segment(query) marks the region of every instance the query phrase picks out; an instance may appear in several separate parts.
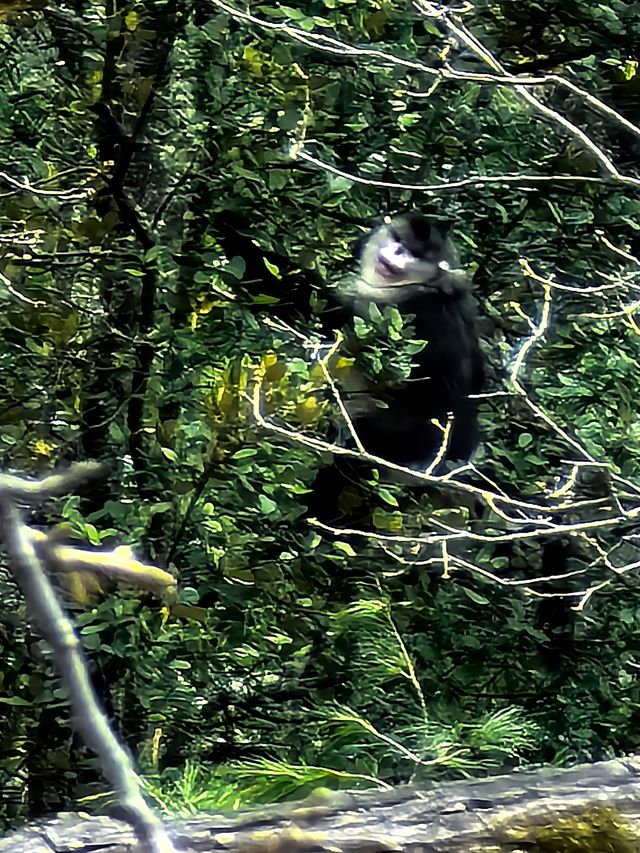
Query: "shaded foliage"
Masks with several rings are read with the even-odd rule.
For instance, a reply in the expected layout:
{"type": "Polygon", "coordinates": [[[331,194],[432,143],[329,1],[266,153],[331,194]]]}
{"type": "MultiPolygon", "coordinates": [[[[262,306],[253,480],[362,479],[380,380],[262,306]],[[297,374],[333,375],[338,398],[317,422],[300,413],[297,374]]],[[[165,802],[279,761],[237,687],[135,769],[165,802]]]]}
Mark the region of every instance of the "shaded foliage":
{"type": "MultiPolygon", "coordinates": [[[[123,591],[74,605],[79,631],[116,726],[138,757],[163,802],[214,807],[303,793],[315,785],[387,784],[537,761],[594,758],[638,747],[637,596],[633,573],[615,576],[578,617],[478,576],[421,564],[432,552],[401,553],[360,539],[326,536],[303,521],[309,488],[322,461],[313,450],[259,427],[246,400],[256,374],[264,375],[263,407],[277,421],[311,435],[325,435],[333,412],[325,380],[309,353],[325,288],[350,271],[352,243],[379,213],[413,206],[453,221],[453,231],[481,304],[491,392],[481,403],[482,445],[476,459],[486,478],[510,493],[541,498],[564,483],[573,447],[507,390],[506,377],[541,308],[540,283],[519,265],[525,257],[537,275],[576,288],[555,291],[549,331],[526,365],[531,397],[595,457],[637,486],[638,432],[637,331],[625,288],[589,295],[588,286],[624,281],[632,292],[637,268],[614,247],[637,248],[640,213],[637,191],[603,175],[602,165],[557,123],[543,120],[509,85],[445,78],[366,55],[333,55],[287,38],[286,32],[233,19],[216,5],[151,1],[121,5],[75,2],[21,12],[1,24],[0,132],[8,174],[1,181],[0,443],[3,467],[37,472],[72,459],[97,458],[111,466],[107,490],[52,503],[37,523],[64,522],[64,533],[93,543],[126,541],[178,570],[182,599],[171,612],[123,591]],[[505,174],[523,179],[427,191],[379,186],[375,182],[418,185],[505,174]],[[308,153],[362,179],[354,180],[290,155],[292,141],[306,141],[308,153]],[[274,316],[309,340],[264,322],[274,316]]],[[[58,809],[76,798],[102,793],[94,765],[71,739],[62,696],[41,643],[25,629],[16,590],[1,575],[0,774],[8,820],[58,809]]],[[[608,7],[544,7],[548,26],[538,33],[516,4],[481,4],[465,22],[509,69],[536,70],[572,62],[565,74],[637,120],[635,48],[621,34],[637,31],[639,10],[616,2],[608,7]]],[[[287,6],[252,4],[251,12],[267,24],[288,25],[441,67],[445,61],[478,71],[461,43],[447,46],[440,21],[386,3],[313,1],[287,6]]],[[[603,575],[593,540],[586,534],[566,546],[537,539],[472,546],[474,564],[502,578],[524,579],[591,567],[569,589],[583,589],[603,575]]],[[[377,531],[419,533],[439,520],[458,528],[479,524],[472,507],[375,481],[377,531]]],[[[637,139],[559,88],[540,85],[540,97],[579,125],[623,169],[637,176],[637,139]]],[[[586,476],[578,483],[581,498],[609,495],[608,477],[586,476]]],[[[615,528],[596,542],[606,552],[629,530],[615,528]]],[[[633,541],[625,540],[625,560],[636,559],[633,541]]]]}

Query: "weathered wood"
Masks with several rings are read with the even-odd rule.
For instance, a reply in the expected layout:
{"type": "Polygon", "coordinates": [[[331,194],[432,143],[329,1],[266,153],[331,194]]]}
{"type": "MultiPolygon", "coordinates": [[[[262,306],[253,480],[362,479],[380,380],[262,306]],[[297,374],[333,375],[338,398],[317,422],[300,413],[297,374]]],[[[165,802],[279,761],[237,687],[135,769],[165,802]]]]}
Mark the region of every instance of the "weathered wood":
{"type": "MultiPolygon", "coordinates": [[[[600,827],[599,847],[575,846],[576,851],[592,849],[601,853],[640,849],[640,758],[632,757],[562,770],[550,768],[486,779],[447,783],[425,790],[399,788],[389,792],[339,794],[227,817],[201,816],[192,819],[166,821],[177,848],[184,851],[229,851],[233,853],[383,853],[508,853],[533,848],[540,833],[554,827],[571,834],[573,816],[587,815],[583,824],[589,827],[593,819],[600,827]],[[616,843],[602,842],[603,814],[606,832],[616,833],[616,843]]],[[[110,818],[67,813],[50,820],[28,826],[0,840],[0,853],[133,853],[138,849],[129,825],[110,818]]]]}

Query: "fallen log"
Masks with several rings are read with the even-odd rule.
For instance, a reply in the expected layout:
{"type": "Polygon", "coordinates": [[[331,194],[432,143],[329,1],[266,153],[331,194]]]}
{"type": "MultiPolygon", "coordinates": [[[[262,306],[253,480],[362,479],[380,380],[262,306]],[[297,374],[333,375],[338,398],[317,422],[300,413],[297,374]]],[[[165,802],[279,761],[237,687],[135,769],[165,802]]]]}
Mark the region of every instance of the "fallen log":
{"type": "MultiPolygon", "coordinates": [[[[178,851],[227,851],[231,853],[412,853],[563,853],[636,853],[640,848],[640,758],[634,756],[567,769],[546,768],[484,779],[447,782],[425,790],[407,787],[381,792],[367,792],[316,796],[300,803],[279,805],[225,817],[202,815],[186,820],[166,820],[166,826],[178,851]]],[[[140,850],[129,824],[109,817],[64,813],[52,819],[28,825],[0,840],[0,853],[136,853],[140,850]]]]}

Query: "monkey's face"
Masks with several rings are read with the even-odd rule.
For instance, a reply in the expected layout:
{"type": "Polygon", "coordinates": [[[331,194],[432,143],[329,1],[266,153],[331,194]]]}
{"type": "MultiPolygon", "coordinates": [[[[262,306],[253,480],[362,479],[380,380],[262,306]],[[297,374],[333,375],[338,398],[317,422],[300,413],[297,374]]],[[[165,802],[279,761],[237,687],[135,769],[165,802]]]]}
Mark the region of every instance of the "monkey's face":
{"type": "Polygon", "coordinates": [[[361,280],[357,288],[361,293],[378,302],[395,303],[408,298],[414,290],[411,285],[433,286],[450,268],[451,255],[443,234],[419,214],[409,214],[391,220],[373,232],[364,247],[361,260],[361,280]]]}

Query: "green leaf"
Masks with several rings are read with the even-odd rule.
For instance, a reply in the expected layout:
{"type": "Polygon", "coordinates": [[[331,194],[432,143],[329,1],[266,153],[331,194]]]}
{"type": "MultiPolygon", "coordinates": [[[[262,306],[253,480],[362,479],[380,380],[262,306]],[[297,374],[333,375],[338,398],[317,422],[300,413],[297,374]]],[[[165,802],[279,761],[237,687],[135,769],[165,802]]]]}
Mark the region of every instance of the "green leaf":
{"type": "Polygon", "coordinates": [[[249,447],[250,448],[244,448],[240,450],[235,452],[232,456],[232,458],[237,459],[241,459],[256,456],[258,453],[258,449],[249,447]]]}
{"type": "Polygon", "coordinates": [[[464,587],[463,590],[466,596],[472,600],[476,604],[483,606],[489,605],[489,599],[488,599],[470,588],[464,587]]]}
{"type": "Polygon", "coordinates": [[[335,541],[333,544],[334,548],[347,554],[348,556],[355,557],[356,553],[352,546],[349,543],[341,541],[335,541]]]}
{"type": "Polygon", "coordinates": [[[259,497],[260,508],[264,513],[269,514],[273,513],[278,507],[277,503],[273,500],[262,494],[257,497],[259,497]]]}
{"type": "Polygon", "coordinates": [[[224,268],[224,271],[238,280],[242,279],[246,270],[246,263],[243,257],[239,256],[234,256],[227,264],[224,268]]]}
{"type": "Polygon", "coordinates": [[[269,261],[265,258],[263,260],[265,266],[271,274],[278,278],[281,278],[281,273],[278,267],[274,264],[269,261]]]}
{"type": "Polygon", "coordinates": [[[377,493],[387,504],[394,507],[398,507],[398,501],[396,497],[389,491],[385,488],[378,488],[377,493]]]}

